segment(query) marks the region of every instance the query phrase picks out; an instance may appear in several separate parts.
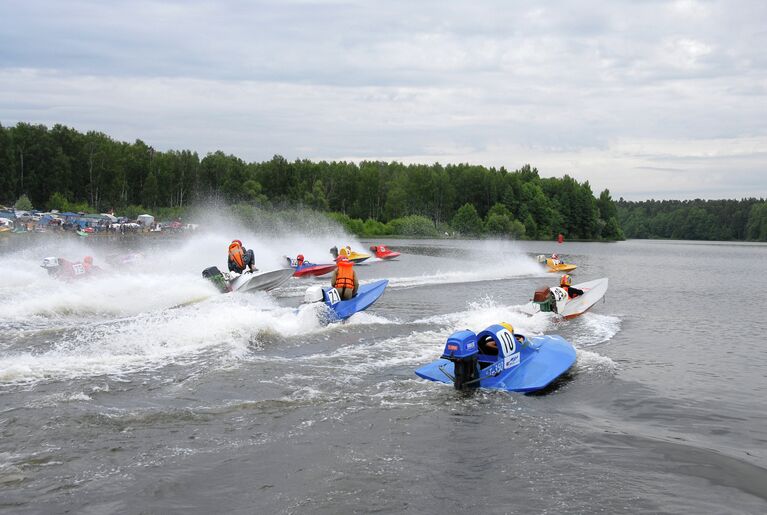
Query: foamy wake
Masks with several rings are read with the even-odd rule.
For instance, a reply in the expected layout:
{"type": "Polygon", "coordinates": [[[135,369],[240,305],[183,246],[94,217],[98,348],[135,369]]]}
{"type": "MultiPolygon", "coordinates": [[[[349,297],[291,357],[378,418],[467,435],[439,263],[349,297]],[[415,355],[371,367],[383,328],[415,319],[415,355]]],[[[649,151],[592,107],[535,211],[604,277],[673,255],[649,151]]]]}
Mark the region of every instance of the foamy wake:
{"type": "Polygon", "coordinates": [[[489,297],[487,298],[467,303],[468,310],[464,311],[432,316],[417,320],[413,323],[420,324],[439,325],[453,330],[466,329],[466,328],[477,331],[495,323],[504,322],[512,324],[517,332],[524,334],[541,334],[552,326],[555,317],[548,313],[537,313],[531,316],[520,311],[518,306],[501,304],[489,297]]]}
{"type": "Polygon", "coordinates": [[[605,315],[593,312],[588,312],[570,321],[561,322],[561,324],[568,324],[571,342],[581,347],[587,347],[603,343],[609,341],[620,331],[621,325],[621,319],[615,316],[605,315]]]}
{"type": "Polygon", "coordinates": [[[3,355],[0,359],[0,382],[22,382],[90,376],[128,374],[139,370],[154,369],[170,363],[187,363],[196,361],[201,354],[209,354],[221,360],[233,360],[247,353],[249,348],[258,345],[263,334],[276,333],[289,336],[319,328],[320,324],[314,313],[308,311],[296,313],[294,309],[281,307],[266,294],[247,296],[220,296],[209,301],[184,308],[143,314],[116,322],[85,326],[44,352],[25,352],[3,355]]]}

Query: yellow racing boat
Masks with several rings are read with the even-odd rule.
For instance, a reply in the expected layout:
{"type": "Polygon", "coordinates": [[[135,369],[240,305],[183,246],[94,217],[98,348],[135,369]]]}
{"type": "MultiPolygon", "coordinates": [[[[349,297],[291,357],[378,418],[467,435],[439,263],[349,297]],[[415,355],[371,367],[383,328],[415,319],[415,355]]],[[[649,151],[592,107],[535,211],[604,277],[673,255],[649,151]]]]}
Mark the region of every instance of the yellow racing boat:
{"type": "Polygon", "coordinates": [[[578,265],[565,263],[557,259],[552,258],[548,258],[544,255],[539,255],[537,258],[539,262],[543,264],[547,268],[549,272],[556,273],[565,273],[570,272],[576,269],[578,265]]]}
{"type": "Polygon", "coordinates": [[[353,251],[349,246],[341,247],[340,251],[337,247],[332,247],[330,251],[333,257],[337,260],[341,257],[345,257],[346,258],[354,263],[360,263],[370,258],[372,256],[369,254],[353,251]]]}

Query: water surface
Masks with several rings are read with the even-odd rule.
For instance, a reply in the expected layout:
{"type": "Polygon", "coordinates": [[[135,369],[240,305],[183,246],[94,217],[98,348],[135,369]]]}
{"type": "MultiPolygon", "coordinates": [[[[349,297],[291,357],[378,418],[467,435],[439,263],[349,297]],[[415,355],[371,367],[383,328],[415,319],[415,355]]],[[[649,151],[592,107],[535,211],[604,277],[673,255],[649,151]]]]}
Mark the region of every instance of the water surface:
{"type": "MultiPolygon", "coordinates": [[[[2,246],[0,296],[0,510],[9,513],[126,513],[139,512],[339,513],[376,511],[419,513],[592,513],[596,512],[759,513],[767,512],[767,362],[763,266],[767,261],[767,245],[646,241],[608,243],[492,242],[440,240],[397,240],[385,242],[404,254],[396,262],[374,262],[356,268],[363,282],[389,277],[390,286],[379,303],[345,323],[323,327],[310,310],[296,311],[306,286],[326,280],[293,280],[271,294],[218,295],[198,275],[209,264],[223,265],[227,237],[199,235],[172,245],[144,248],[146,265],[128,271],[105,267],[103,277],[68,285],[49,278],[37,265],[46,254],[75,258],[90,252],[101,264],[111,249],[55,240],[2,246]],[[456,392],[449,386],[419,380],[412,370],[440,355],[445,338],[456,329],[480,330],[497,321],[510,321],[520,333],[560,333],[576,346],[579,356],[573,370],[548,394],[529,396],[494,391],[456,392]],[[529,317],[519,310],[538,286],[555,284],[556,277],[541,270],[533,256],[556,251],[578,265],[573,282],[610,277],[607,299],[579,319],[561,323],[547,313],[529,317]]],[[[282,254],[302,253],[319,263],[342,236],[252,236],[244,243],[254,247],[261,270],[280,265],[282,254]]],[[[361,251],[372,242],[350,242],[361,251]]]]}

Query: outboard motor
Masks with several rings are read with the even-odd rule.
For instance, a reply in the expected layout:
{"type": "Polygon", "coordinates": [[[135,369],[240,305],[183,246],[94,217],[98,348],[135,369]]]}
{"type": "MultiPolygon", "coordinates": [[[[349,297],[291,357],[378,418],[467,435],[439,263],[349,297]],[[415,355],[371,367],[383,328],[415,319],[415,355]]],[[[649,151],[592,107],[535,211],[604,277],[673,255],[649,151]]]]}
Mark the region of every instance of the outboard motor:
{"type": "Polygon", "coordinates": [[[45,269],[46,269],[49,275],[56,275],[59,273],[61,264],[57,257],[46,257],[40,266],[45,269]]]}
{"type": "Polygon", "coordinates": [[[551,292],[549,287],[544,287],[534,292],[533,301],[535,303],[539,306],[541,312],[549,312],[556,311],[556,302],[554,296],[551,292]]]}
{"type": "Polygon", "coordinates": [[[337,259],[339,254],[338,248],[335,246],[334,246],[329,249],[331,254],[334,259],[337,259]]]}
{"type": "Polygon", "coordinates": [[[211,281],[218,290],[222,293],[226,293],[230,291],[230,288],[224,276],[221,272],[216,266],[213,266],[203,270],[202,275],[205,278],[211,281]]]}
{"type": "Polygon", "coordinates": [[[306,290],[304,300],[305,303],[310,303],[319,302],[324,300],[323,292],[320,286],[311,286],[306,290]]]}
{"type": "Polygon", "coordinates": [[[40,266],[44,268],[50,269],[51,268],[58,268],[60,265],[59,261],[57,257],[47,257],[45,258],[44,258],[42,263],[40,266]]]}
{"type": "Polygon", "coordinates": [[[479,381],[475,380],[479,378],[479,370],[477,362],[478,346],[477,348],[476,334],[469,330],[463,330],[453,333],[447,340],[442,358],[453,362],[454,366],[454,376],[453,380],[455,389],[462,389],[467,387],[474,388],[479,386],[479,381]]]}

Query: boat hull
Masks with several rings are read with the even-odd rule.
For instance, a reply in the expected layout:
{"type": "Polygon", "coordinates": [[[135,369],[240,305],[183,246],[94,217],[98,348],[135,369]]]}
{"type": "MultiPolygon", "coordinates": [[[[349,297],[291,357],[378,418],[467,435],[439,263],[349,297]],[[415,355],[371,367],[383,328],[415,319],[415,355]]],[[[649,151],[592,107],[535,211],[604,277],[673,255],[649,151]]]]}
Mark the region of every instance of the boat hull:
{"type": "Polygon", "coordinates": [[[546,266],[548,267],[548,271],[552,273],[563,273],[570,272],[576,269],[578,265],[564,263],[558,264],[554,264],[550,263],[550,260],[547,260],[546,266]]]}
{"type": "Polygon", "coordinates": [[[312,264],[308,266],[300,266],[295,268],[294,270],[293,276],[297,277],[318,276],[322,276],[334,271],[337,265],[333,264],[322,264],[318,265],[312,264]]]}
{"type": "Polygon", "coordinates": [[[388,284],[388,280],[379,280],[379,281],[359,286],[357,295],[351,299],[347,300],[341,300],[334,303],[331,300],[333,288],[327,288],[323,289],[323,294],[325,303],[329,308],[329,322],[347,319],[356,313],[366,309],[380,298],[383,294],[385,289],[388,284]]]}
{"type": "Polygon", "coordinates": [[[390,251],[386,253],[376,253],[376,257],[383,260],[388,260],[396,258],[400,256],[400,254],[401,253],[397,252],[390,251]]]}
{"type": "Polygon", "coordinates": [[[369,254],[360,253],[352,251],[348,256],[347,259],[355,264],[364,262],[365,261],[371,257],[369,254]]]}
{"type": "Polygon", "coordinates": [[[603,278],[575,285],[573,287],[583,290],[584,295],[568,300],[564,308],[559,314],[566,319],[572,319],[584,313],[603,298],[608,288],[608,278],[603,278]]]}
{"type": "Polygon", "coordinates": [[[243,293],[257,291],[268,291],[276,288],[291,278],[294,272],[293,269],[287,268],[262,273],[254,274],[242,274],[230,282],[231,290],[243,293]]]}

